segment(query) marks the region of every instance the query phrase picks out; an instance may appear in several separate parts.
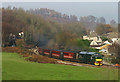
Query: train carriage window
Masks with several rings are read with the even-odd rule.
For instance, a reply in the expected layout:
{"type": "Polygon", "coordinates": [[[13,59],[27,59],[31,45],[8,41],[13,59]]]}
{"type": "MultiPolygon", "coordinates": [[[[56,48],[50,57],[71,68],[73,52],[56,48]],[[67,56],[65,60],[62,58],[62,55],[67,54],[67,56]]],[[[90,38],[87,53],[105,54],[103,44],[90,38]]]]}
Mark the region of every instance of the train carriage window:
{"type": "Polygon", "coordinates": [[[60,54],[60,52],[57,52],[53,51],[53,53],[58,54],[60,54]]]}
{"type": "Polygon", "coordinates": [[[44,50],[45,52],[49,52],[49,50],[44,50]]]}
{"type": "Polygon", "coordinates": [[[65,55],[69,55],[69,53],[62,53],[65,55]]]}
{"type": "Polygon", "coordinates": [[[72,56],[74,54],[69,54],[72,56]]]}

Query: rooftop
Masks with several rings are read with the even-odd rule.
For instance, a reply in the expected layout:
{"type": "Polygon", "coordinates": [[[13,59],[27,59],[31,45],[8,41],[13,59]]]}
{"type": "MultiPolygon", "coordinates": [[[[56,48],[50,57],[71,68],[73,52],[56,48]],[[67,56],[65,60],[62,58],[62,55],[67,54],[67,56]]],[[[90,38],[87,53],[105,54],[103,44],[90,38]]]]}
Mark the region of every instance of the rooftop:
{"type": "MultiPolygon", "coordinates": [[[[109,38],[118,38],[118,33],[116,32],[110,32],[112,33],[108,33],[107,36],[109,38]]],[[[120,32],[119,35],[120,37],[120,32]]]]}
{"type": "Polygon", "coordinates": [[[98,36],[96,32],[90,32],[90,35],[87,36],[91,37],[97,37],[98,36]]]}

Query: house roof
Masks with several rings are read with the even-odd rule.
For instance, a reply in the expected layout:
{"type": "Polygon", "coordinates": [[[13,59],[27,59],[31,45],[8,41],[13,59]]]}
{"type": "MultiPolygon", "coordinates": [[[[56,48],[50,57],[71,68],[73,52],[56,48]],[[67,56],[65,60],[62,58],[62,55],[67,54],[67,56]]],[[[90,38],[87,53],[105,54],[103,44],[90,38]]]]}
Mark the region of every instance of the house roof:
{"type": "Polygon", "coordinates": [[[102,43],[100,42],[93,41],[89,44],[92,45],[102,45],[102,43]]]}
{"type": "Polygon", "coordinates": [[[95,53],[97,52],[78,52],[81,54],[93,55],[97,54],[95,53]]]}
{"type": "Polygon", "coordinates": [[[89,44],[92,45],[98,45],[96,41],[93,41],[89,44]]]}
{"type": "Polygon", "coordinates": [[[97,34],[94,32],[90,32],[89,38],[90,37],[97,37],[97,34]]]}
{"type": "MultiPolygon", "coordinates": [[[[118,33],[116,32],[110,32],[112,33],[108,33],[107,36],[109,38],[118,38],[118,33]]],[[[120,34],[119,33],[119,35],[120,35],[120,34]]]]}
{"type": "Polygon", "coordinates": [[[106,41],[105,40],[104,44],[112,44],[110,42],[106,41]]]}
{"type": "Polygon", "coordinates": [[[99,48],[102,49],[108,47],[110,44],[107,44],[101,47],[99,48]]]}
{"type": "Polygon", "coordinates": [[[103,45],[90,45],[90,47],[101,47],[103,45]]]}

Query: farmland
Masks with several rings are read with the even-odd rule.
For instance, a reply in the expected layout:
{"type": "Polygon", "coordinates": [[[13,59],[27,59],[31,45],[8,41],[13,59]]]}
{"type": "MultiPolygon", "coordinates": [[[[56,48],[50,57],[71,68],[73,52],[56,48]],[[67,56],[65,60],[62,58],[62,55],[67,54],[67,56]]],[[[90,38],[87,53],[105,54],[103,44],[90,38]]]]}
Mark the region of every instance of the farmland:
{"type": "Polygon", "coordinates": [[[57,64],[52,64],[46,63],[48,64],[41,63],[29,62],[24,60],[24,58],[15,53],[11,53],[3,52],[2,55],[2,79],[5,80],[117,80],[118,76],[118,71],[117,69],[97,68],[87,67],[77,66],[73,66],[57,64]]]}

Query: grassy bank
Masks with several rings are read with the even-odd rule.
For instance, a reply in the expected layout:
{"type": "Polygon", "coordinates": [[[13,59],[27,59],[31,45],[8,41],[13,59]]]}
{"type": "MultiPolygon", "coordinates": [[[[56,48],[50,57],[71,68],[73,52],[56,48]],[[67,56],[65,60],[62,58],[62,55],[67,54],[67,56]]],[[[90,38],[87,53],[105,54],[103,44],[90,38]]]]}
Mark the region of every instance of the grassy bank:
{"type": "Polygon", "coordinates": [[[83,67],[76,66],[72,66],[56,64],[51,64],[45,63],[47,64],[41,63],[29,62],[24,60],[24,58],[19,56],[18,54],[14,53],[9,53],[3,52],[2,55],[2,79],[5,80],[117,80],[118,74],[118,70],[116,69],[99,68],[83,67]]]}

